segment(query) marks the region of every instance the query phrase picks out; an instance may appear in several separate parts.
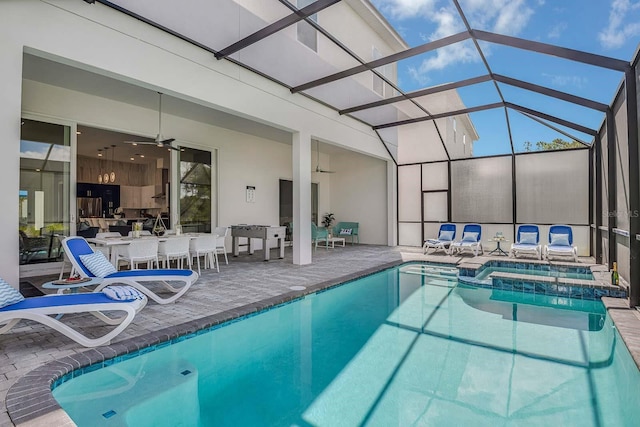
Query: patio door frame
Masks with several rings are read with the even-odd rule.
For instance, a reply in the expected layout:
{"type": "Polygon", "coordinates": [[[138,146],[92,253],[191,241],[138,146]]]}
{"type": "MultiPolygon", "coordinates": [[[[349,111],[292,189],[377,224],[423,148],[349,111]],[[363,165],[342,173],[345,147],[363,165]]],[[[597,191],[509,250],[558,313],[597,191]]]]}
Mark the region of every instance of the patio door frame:
{"type": "MultiPolygon", "coordinates": [[[[69,198],[69,231],[70,235],[75,235],[76,231],[76,198],[77,176],[77,122],[31,112],[21,111],[21,118],[31,120],[58,125],[70,127],[70,154],[69,189],[70,193],[69,198]]],[[[25,264],[19,266],[19,275],[20,279],[30,277],[46,275],[59,273],[65,261],[48,262],[33,264],[25,264]]]]}
{"type": "MultiPolygon", "coordinates": [[[[215,146],[205,146],[201,144],[180,140],[176,140],[175,145],[186,148],[209,152],[211,153],[211,167],[216,169],[211,175],[211,189],[216,192],[211,198],[211,209],[210,207],[212,229],[219,226],[220,210],[219,196],[220,192],[220,149],[215,146]]],[[[166,224],[168,228],[173,230],[176,224],[180,219],[180,209],[179,205],[180,201],[180,152],[171,149],[170,158],[171,167],[170,176],[170,200],[169,198],[170,207],[169,211],[172,224],[166,224]]]]}

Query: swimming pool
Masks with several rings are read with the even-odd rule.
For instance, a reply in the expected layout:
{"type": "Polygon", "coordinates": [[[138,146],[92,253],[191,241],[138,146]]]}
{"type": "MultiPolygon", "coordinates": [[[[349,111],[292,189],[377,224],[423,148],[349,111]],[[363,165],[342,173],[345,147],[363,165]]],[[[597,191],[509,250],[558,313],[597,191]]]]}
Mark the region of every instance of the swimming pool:
{"type": "Polygon", "coordinates": [[[480,425],[630,425],[640,417],[640,374],[600,302],[469,287],[443,275],[405,274],[397,267],[223,326],[173,345],[166,346],[81,375],[63,383],[53,390],[54,397],[79,426],[121,425],[250,426],[254,425],[343,426],[360,425],[433,425],[437,426],[480,425]]]}

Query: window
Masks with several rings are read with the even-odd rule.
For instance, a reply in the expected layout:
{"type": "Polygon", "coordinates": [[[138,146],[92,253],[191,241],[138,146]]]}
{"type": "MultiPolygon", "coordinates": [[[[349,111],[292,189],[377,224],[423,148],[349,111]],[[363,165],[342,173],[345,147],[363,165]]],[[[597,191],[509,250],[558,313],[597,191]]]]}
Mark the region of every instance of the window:
{"type": "MultiPolygon", "coordinates": [[[[311,49],[316,52],[318,51],[318,43],[317,30],[305,21],[304,20],[297,23],[297,39],[303,44],[311,49]]],[[[301,9],[315,2],[315,0],[298,0],[297,5],[298,8],[301,9]]],[[[317,14],[309,16],[313,21],[317,22],[317,14]]]]}
{"type": "Polygon", "coordinates": [[[456,132],[456,127],[457,129],[456,122],[456,118],[454,118],[452,119],[453,133],[453,142],[455,143],[457,141],[456,132]]]}
{"type": "MultiPolygon", "coordinates": [[[[374,73],[372,74],[373,78],[372,87],[373,91],[380,95],[380,96],[384,97],[384,83],[383,79],[374,73]]],[[[372,56],[373,60],[376,60],[382,58],[381,52],[374,46],[372,48],[372,56]]],[[[384,75],[385,75],[383,66],[375,70],[384,75]]]]}

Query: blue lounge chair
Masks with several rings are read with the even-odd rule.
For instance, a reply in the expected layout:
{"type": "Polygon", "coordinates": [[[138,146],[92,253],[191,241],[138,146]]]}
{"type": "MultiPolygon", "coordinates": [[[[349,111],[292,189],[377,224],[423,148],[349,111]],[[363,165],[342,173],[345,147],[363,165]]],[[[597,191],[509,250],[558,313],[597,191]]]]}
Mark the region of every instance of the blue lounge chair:
{"type": "Polygon", "coordinates": [[[428,239],[424,241],[423,248],[423,253],[427,254],[429,249],[432,248],[434,249],[434,254],[438,250],[442,250],[448,253],[449,248],[455,238],[456,234],[456,224],[446,223],[440,225],[438,236],[436,239],[428,239]]]}
{"type": "Polygon", "coordinates": [[[183,269],[160,269],[116,271],[113,266],[113,272],[100,277],[93,273],[81,259],[82,255],[89,255],[95,253],[85,239],[79,236],[72,236],[63,239],[63,247],[77,273],[82,277],[101,279],[101,283],[95,288],[96,292],[112,284],[127,284],[137,289],[159,304],[166,304],[174,302],[184,294],[199,277],[197,273],[191,270],[183,269]],[[163,299],[144,284],[159,283],[175,295],[163,299]],[[184,286],[176,288],[167,282],[182,282],[184,286]]]}
{"type": "Polygon", "coordinates": [[[466,224],[463,229],[461,240],[452,243],[450,247],[450,254],[459,254],[465,251],[473,252],[475,257],[476,256],[483,253],[483,249],[481,241],[482,231],[480,224],[466,224]]]}
{"type": "Polygon", "coordinates": [[[573,245],[573,237],[572,228],[567,225],[552,225],[549,230],[549,244],[544,247],[544,257],[549,260],[549,256],[571,256],[574,261],[578,262],[577,247],[573,245]]]}
{"type": "Polygon", "coordinates": [[[14,327],[20,320],[24,319],[34,321],[48,326],[84,346],[93,347],[109,344],[112,339],[122,332],[132,321],[135,316],[147,303],[147,298],[143,295],[138,295],[137,299],[123,300],[117,300],[110,297],[104,292],[82,293],[63,295],[52,295],[39,297],[23,298],[21,294],[1,280],[0,289],[0,300],[13,301],[0,309],[0,334],[4,334],[14,327]],[[59,314],[89,313],[109,325],[117,326],[108,333],[98,338],[89,338],[61,321],[59,314]],[[102,311],[123,311],[127,314],[118,318],[114,318],[104,315],[102,311]]]}
{"type": "Polygon", "coordinates": [[[542,253],[541,246],[539,242],[540,238],[539,227],[536,225],[527,224],[519,226],[516,235],[516,242],[511,245],[509,256],[513,256],[516,257],[521,254],[535,254],[539,260],[542,258],[542,253]]]}

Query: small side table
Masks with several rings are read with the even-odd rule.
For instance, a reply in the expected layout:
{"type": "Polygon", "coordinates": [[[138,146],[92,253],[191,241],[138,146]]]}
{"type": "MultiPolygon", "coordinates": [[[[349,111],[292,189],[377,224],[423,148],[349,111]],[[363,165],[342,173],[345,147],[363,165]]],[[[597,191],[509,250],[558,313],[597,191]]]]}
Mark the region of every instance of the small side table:
{"type": "Polygon", "coordinates": [[[88,280],[77,281],[61,280],[57,280],[44,283],[42,287],[46,289],[56,289],[58,294],[63,294],[65,290],[69,289],[71,293],[77,293],[82,287],[99,285],[102,281],[102,278],[91,278],[88,280]]]}
{"type": "Polygon", "coordinates": [[[496,248],[487,254],[491,255],[495,254],[499,256],[503,255],[508,257],[508,253],[504,251],[501,247],[501,243],[507,241],[506,239],[500,238],[492,238],[488,240],[497,244],[496,248]]]}

